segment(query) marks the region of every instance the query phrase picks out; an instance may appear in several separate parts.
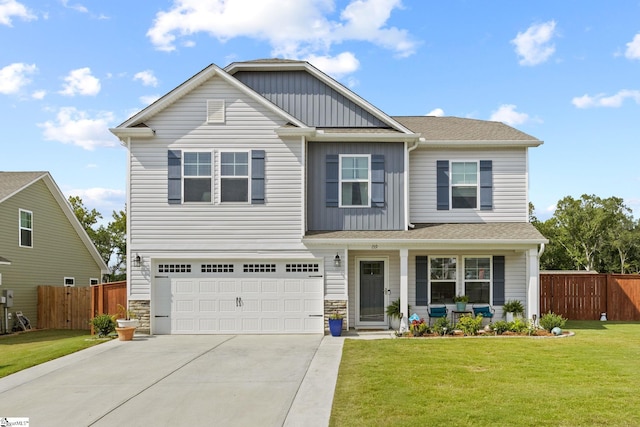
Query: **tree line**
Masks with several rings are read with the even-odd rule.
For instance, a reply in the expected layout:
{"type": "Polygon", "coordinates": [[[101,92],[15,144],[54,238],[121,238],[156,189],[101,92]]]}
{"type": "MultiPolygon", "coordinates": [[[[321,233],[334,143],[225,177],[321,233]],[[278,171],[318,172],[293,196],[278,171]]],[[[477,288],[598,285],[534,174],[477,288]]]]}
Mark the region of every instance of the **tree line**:
{"type": "Polygon", "coordinates": [[[105,226],[103,225],[96,226],[99,219],[102,219],[102,215],[95,209],[90,210],[84,206],[82,199],[77,196],[70,196],[68,200],[77,218],[85,230],[103,259],[109,268],[109,275],[102,280],[109,282],[126,280],[126,209],[112,212],[112,221],[105,226]]]}
{"type": "Polygon", "coordinates": [[[594,195],[583,195],[577,199],[567,196],[560,200],[552,217],[545,221],[540,221],[535,217],[533,204],[529,204],[530,221],[549,241],[539,263],[541,270],[579,270],[596,271],[602,273],[640,273],[640,220],[634,219],[631,209],[624,205],[623,200],[617,197],[601,198],[594,195]]]}

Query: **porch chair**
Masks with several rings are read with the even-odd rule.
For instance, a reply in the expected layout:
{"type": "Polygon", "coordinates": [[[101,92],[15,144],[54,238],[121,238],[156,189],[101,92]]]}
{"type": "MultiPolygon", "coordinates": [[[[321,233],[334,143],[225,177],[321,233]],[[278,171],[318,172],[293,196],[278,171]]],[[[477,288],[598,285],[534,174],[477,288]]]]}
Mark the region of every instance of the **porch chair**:
{"type": "Polygon", "coordinates": [[[431,324],[431,319],[434,318],[446,318],[448,315],[448,311],[447,307],[443,304],[439,304],[435,305],[429,305],[428,307],[429,327],[431,324]]]}
{"type": "Polygon", "coordinates": [[[477,316],[478,314],[482,314],[483,320],[488,318],[490,323],[495,313],[495,309],[491,306],[488,304],[481,304],[475,305],[475,303],[472,307],[473,312],[474,316],[477,316]]]}

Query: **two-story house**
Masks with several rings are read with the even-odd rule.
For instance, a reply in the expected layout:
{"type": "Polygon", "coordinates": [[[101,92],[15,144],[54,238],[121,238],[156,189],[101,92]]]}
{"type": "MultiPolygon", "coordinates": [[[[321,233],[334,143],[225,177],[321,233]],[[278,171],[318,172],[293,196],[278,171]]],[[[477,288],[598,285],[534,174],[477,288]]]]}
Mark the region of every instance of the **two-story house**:
{"type": "MultiPolygon", "coordinates": [[[[84,287],[100,283],[104,274],[110,270],[75,215],[71,206],[49,173],[44,171],[14,172],[0,171],[0,291],[12,291],[11,305],[6,307],[8,313],[22,312],[34,327],[38,325],[38,285],[84,287]]],[[[11,331],[14,322],[4,319],[2,331],[11,331]]],[[[49,307],[49,311],[58,313],[64,311],[62,307],[49,307]]],[[[5,304],[0,303],[3,318],[5,304]]]]}
{"type": "Polygon", "coordinates": [[[543,144],[540,140],[501,123],[450,117],[391,117],[305,61],[260,60],[231,64],[223,69],[212,64],[111,131],[128,150],[128,241],[129,257],[128,297],[130,306],[150,312],[151,334],[208,333],[323,333],[329,314],[343,312],[350,328],[387,328],[389,322],[384,308],[399,297],[405,320],[412,312],[425,317],[429,303],[452,304],[455,294],[468,294],[472,302],[492,304],[500,315],[502,303],[511,298],[523,301],[529,317],[538,313],[538,257],[546,240],[528,221],[528,149],[543,144]]]}

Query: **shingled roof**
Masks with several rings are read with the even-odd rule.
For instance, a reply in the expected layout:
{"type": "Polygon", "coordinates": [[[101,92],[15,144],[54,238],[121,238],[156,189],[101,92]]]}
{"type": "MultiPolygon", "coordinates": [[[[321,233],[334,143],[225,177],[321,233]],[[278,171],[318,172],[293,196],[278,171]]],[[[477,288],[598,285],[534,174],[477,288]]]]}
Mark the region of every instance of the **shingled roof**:
{"type": "Polygon", "coordinates": [[[416,133],[420,133],[423,138],[428,141],[536,141],[541,142],[536,138],[505,124],[500,122],[454,117],[416,116],[393,116],[391,117],[416,133]]]}
{"type": "Polygon", "coordinates": [[[347,240],[351,241],[364,240],[394,240],[413,241],[438,242],[445,241],[453,243],[458,242],[487,242],[544,243],[548,240],[530,223],[446,223],[442,224],[416,224],[415,228],[410,230],[362,231],[309,231],[304,239],[308,241],[326,239],[347,240]]]}
{"type": "Polygon", "coordinates": [[[46,174],[48,172],[6,172],[0,171],[0,202],[46,174]]]}

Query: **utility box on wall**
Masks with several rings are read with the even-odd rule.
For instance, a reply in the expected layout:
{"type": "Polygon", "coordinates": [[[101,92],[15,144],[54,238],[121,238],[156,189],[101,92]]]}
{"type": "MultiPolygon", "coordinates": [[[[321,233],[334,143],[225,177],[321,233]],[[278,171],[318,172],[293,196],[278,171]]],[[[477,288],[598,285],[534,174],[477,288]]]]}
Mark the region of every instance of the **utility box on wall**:
{"type": "Polygon", "coordinates": [[[2,291],[2,296],[4,300],[4,303],[5,307],[12,307],[13,305],[13,298],[14,300],[13,290],[7,289],[2,291]]]}

